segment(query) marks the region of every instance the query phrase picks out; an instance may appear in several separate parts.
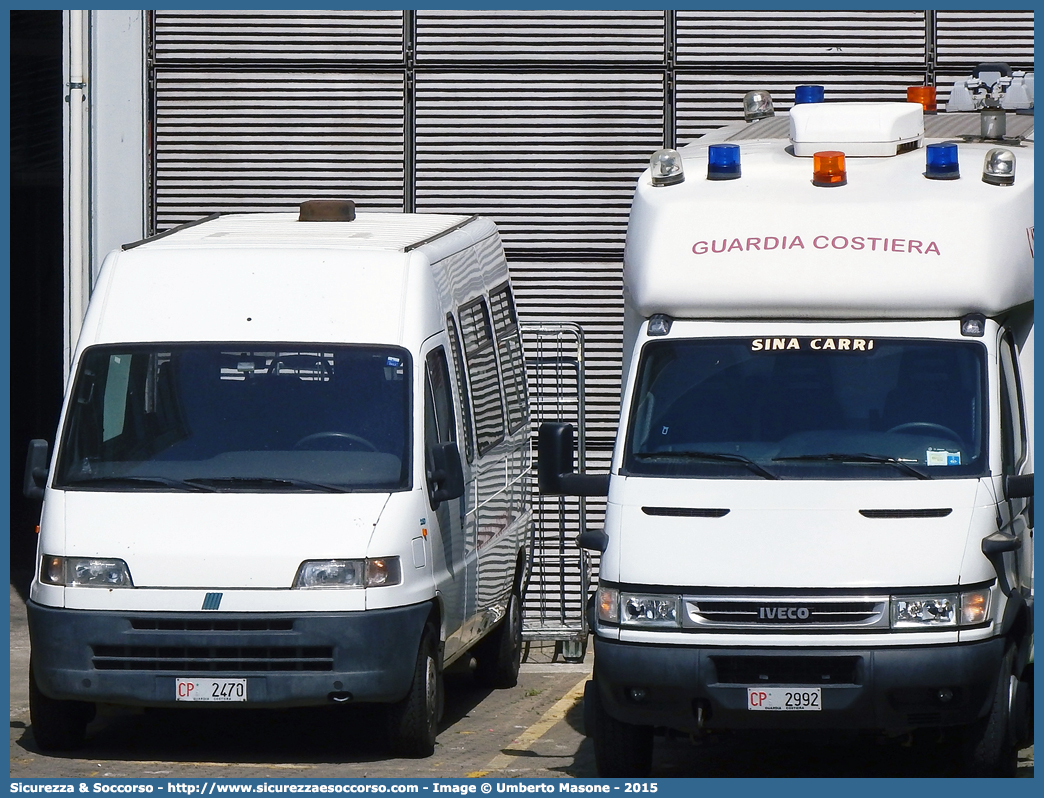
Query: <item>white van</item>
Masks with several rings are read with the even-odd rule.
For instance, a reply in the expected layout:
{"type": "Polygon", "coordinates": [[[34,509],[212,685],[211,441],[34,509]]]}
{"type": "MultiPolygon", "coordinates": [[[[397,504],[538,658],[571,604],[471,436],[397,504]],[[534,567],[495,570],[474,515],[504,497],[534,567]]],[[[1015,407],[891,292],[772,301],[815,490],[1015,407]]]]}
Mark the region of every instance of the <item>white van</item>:
{"type": "Polygon", "coordinates": [[[738,729],[854,729],[896,734],[953,729],[953,755],[973,774],[1012,774],[1018,748],[1032,740],[1032,550],[1033,174],[1032,117],[1008,113],[1006,133],[983,138],[978,114],[926,115],[916,103],[811,103],[710,134],[680,151],[659,151],[637,185],[625,249],[625,377],[619,433],[608,478],[572,473],[571,428],[543,424],[538,459],[543,492],[609,495],[604,530],[586,530],[580,544],[603,552],[593,605],[594,673],[585,696],[585,719],[602,776],[640,776],[649,773],[656,728],[699,734],[738,729]]]}
{"type": "Polygon", "coordinates": [[[359,213],[350,202],[310,201],[296,214],[248,214],[210,218],[123,248],[106,258],[81,331],[53,458],[45,441],[33,441],[26,466],[26,493],[43,497],[36,572],[27,606],[31,637],[31,715],[34,738],[45,751],[79,745],[97,702],[144,706],[222,705],[280,707],[376,702],[386,704],[391,743],[408,757],[432,754],[442,702],[442,668],[472,650],[479,679],[492,687],[515,684],[521,653],[521,601],[532,518],[528,485],[531,463],[527,390],[519,327],[502,244],[493,221],[461,216],[359,213]]]}

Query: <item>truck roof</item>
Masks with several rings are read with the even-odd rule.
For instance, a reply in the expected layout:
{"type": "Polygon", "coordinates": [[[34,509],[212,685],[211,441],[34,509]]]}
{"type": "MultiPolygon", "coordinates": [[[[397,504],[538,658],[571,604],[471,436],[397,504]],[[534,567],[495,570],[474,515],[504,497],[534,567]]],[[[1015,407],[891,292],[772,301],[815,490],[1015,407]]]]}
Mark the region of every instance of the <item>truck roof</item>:
{"type": "MultiPolygon", "coordinates": [[[[628,299],[643,317],[658,312],[681,318],[954,318],[973,311],[993,315],[1033,300],[1033,117],[1008,113],[1004,140],[982,140],[978,113],[923,115],[923,136],[891,147],[891,157],[846,157],[847,184],[827,187],[813,185],[813,158],[795,155],[791,119],[785,114],[755,122],[727,126],[680,150],[686,179],[674,185],[652,185],[649,170],[641,176],[633,201],[625,251],[624,282],[628,299]],[[960,179],[926,179],[925,145],[936,142],[957,144],[960,179]],[[709,146],[722,143],[739,145],[741,169],[739,179],[707,180],[709,146]],[[981,180],[985,154],[999,146],[1015,154],[1015,185],[995,186],[981,180]]],[[[835,113],[836,148],[858,150],[864,143],[850,130],[853,119],[867,120],[867,104],[823,103],[817,111],[826,121],[835,113]]],[[[888,132],[869,130],[864,141],[886,141],[888,132]]],[[[906,117],[911,104],[881,104],[906,117]]]]}
{"type": "Polygon", "coordinates": [[[187,224],[134,244],[124,245],[124,249],[141,247],[151,249],[227,249],[244,248],[385,250],[402,252],[463,225],[473,217],[459,215],[390,213],[357,213],[353,221],[299,221],[299,213],[266,213],[218,215],[187,224]]]}

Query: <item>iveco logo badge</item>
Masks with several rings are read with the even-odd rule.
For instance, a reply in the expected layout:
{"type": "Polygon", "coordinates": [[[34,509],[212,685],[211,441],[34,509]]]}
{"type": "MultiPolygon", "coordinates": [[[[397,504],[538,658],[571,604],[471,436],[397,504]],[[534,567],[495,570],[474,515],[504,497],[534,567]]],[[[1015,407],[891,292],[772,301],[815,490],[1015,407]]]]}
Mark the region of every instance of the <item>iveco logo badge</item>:
{"type": "Polygon", "coordinates": [[[759,608],[759,620],[806,620],[810,618],[811,613],[809,608],[803,607],[768,607],[764,606],[759,608]]]}
{"type": "Polygon", "coordinates": [[[223,596],[223,593],[207,593],[202,605],[202,610],[218,610],[223,596]]]}

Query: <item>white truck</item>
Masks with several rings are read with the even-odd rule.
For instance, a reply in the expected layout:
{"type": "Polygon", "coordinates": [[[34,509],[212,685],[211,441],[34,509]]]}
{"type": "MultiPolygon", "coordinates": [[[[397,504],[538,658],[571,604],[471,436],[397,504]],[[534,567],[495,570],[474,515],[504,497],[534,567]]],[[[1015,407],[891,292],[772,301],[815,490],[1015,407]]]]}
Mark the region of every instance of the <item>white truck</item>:
{"type": "Polygon", "coordinates": [[[512,686],[517,679],[521,650],[521,603],[532,514],[529,500],[531,459],[528,402],[518,320],[502,244],[493,221],[462,216],[356,213],[351,202],[309,201],[295,214],[245,214],[206,219],[114,251],[106,259],[83,325],[52,457],[46,441],[33,441],[26,463],[25,492],[43,499],[36,572],[27,606],[31,638],[30,707],[34,739],[45,751],[81,745],[97,704],[182,707],[284,707],[374,702],[386,704],[390,743],[404,756],[431,755],[442,705],[442,667],[470,652],[477,654],[477,678],[491,686],[512,686]]]}
{"type": "Polygon", "coordinates": [[[1032,741],[1033,607],[1033,117],[1015,113],[927,114],[919,103],[803,103],[774,116],[763,93],[751,93],[750,120],[712,132],[684,149],[656,152],[634,195],[625,249],[625,373],[619,431],[608,477],[573,473],[571,427],[542,424],[538,455],[541,490],[549,494],[608,495],[604,530],[584,530],[579,543],[601,552],[599,582],[590,609],[595,669],[585,695],[585,720],[601,776],[648,775],[657,728],[699,734],[745,729],[852,729],[902,736],[924,729],[954,731],[947,738],[969,774],[1013,774],[1018,748],[1032,741]]]}

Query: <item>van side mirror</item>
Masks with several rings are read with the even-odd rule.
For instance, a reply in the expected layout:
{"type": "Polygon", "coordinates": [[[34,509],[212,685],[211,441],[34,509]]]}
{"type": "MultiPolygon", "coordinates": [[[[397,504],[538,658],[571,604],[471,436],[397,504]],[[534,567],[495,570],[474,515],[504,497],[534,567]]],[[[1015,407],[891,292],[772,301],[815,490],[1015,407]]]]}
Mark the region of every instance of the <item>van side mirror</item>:
{"type": "Polygon", "coordinates": [[[460,456],[456,443],[452,442],[434,444],[429,450],[429,471],[427,475],[431,502],[433,506],[437,506],[441,502],[458,498],[463,495],[465,486],[460,456]]]}
{"type": "Polygon", "coordinates": [[[608,495],[609,475],[573,474],[574,433],[572,424],[553,422],[543,422],[538,430],[538,484],[540,493],[552,495],[595,496],[604,496],[608,495]]]}
{"type": "Polygon", "coordinates": [[[1031,498],[1034,494],[1033,473],[1029,474],[1015,475],[1008,475],[1004,477],[1004,491],[1006,499],[1031,498]]]}
{"type": "Polygon", "coordinates": [[[29,444],[23,482],[23,495],[30,499],[42,499],[44,495],[44,488],[48,475],[49,453],[49,442],[42,439],[32,439],[29,444]]]}

